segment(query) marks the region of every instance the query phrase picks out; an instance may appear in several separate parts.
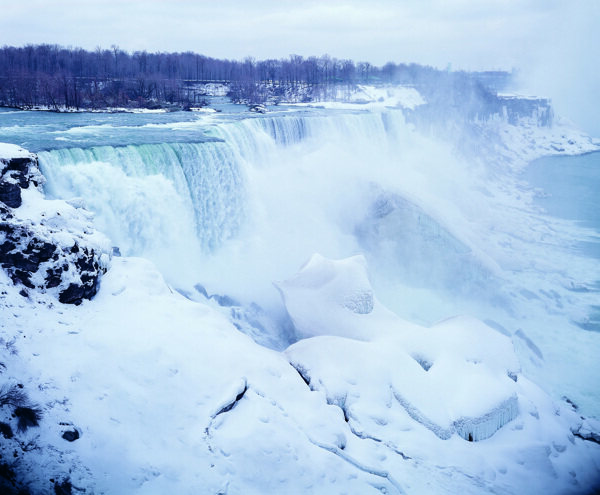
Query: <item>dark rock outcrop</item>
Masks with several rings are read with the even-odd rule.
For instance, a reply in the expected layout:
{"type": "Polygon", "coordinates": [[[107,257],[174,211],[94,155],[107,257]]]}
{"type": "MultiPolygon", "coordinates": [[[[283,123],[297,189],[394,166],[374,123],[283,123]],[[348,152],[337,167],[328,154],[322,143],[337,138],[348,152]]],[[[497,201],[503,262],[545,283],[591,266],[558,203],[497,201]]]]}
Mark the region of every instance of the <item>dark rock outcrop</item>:
{"type": "Polygon", "coordinates": [[[80,435],[78,430],[74,429],[75,430],[69,430],[65,431],[62,435],[62,438],[69,442],[72,442],[80,438],[80,435]]]}
{"type": "Polygon", "coordinates": [[[32,156],[31,158],[18,157],[7,159],[0,159],[0,201],[9,207],[13,208],[17,208],[22,204],[21,190],[29,187],[32,182],[36,188],[39,184],[41,176],[37,167],[37,159],[32,156]]]}
{"type": "Polygon", "coordinates": [[[4,438],[9,439],[13,438],[14,434],[10,425],[10,424],[4,422],[0,422],[0,433],[4,438]]]}
{"type": "Polygon", "coordinates": [[[21,189],[18,184],[13,183],[9,182],[2,182],[0,185],[0,201],[2,201],[7,205],[11,207],[19,207],[21,204],[21,189]]]}
{"type": "Polygon", "coordinates": [[[93,239],[95,234],[89,223],[89,218],[81,211],[65,203],[45,210],[41,187],[44,179],[38,168],[37,160],[33,154],[26,157],[0,158],[0,266],[7,272],[13,283],[43,291],[55,291],[60,302],[79,305],[84,299],[90,299],[97,293],[99,277],[106,271],[108,257],[93,239]],[[22,191],[32,186],[37,189],[36,206],[29,214],[19,214],[23,201],[22,191]]]}

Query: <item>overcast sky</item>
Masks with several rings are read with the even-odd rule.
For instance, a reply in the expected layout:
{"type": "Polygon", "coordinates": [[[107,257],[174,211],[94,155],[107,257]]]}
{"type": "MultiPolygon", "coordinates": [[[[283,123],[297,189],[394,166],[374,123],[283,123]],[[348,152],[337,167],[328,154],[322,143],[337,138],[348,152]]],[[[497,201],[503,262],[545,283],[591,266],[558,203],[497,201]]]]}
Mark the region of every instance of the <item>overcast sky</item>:
{"type": "Polygon", "coordinates": [[[450,66],[454,69],[520,69],[527,89],[553,97],[562,114],[568,107],[572,118],[589,127],[590,115],[583,116],[583,98],[592,97],[600,87],[598,48],[600,44],[600,0],[255,0],[0,0],[0,44],[21,46],[30,43],[48,43],[92,49],[114,45],[129,51],[192,51],[215,57],[241,59],[249,55],[258,59],[286,57],[291,54],[310,55],[324,54],[382,65],[388,61],[421,63],[443,68],[450,66]]]}

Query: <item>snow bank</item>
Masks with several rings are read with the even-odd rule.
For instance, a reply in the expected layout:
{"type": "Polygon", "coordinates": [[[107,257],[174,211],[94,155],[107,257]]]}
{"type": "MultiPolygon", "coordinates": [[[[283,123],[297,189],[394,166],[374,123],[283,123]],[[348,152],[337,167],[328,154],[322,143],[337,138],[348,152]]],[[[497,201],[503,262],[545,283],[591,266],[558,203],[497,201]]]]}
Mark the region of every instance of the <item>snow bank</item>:
{"type": "Polygon", "coordinates": [[[333,261],[315,253],[296,276],[288,280],[276,284],[283,298],[299,338],[305,338],[321,335],[334,335],[345,336],[362,340],[368,340],[380,334],[386,324],[393,323],[392,315],[375,300],[368,278],[364,256],[356,256],[345,260],[333,261]]]}
{"type": "Polygon", "coordinates": [[[596,142],[588,135],[579,129],[571,122],[560,117],[555,119],[552,127],[541,127],[533,122],[522,122],[517,126],[508,124],[504,122],[490,122],[486,125],[488,132],[492,132],[499,137],[499,142],[495,150],[499,154],[508,158],[508,162],[519,170],[535,159],[551,155],[573,155],[591,152],[600,150],[600,144],[596,142]]]}
{"type": "Polygon", "coordinates": [[[93,108],[81,108],[69,107],[62,105],[57,106],[39,105],[23,108],[23,110],[32,111],[52,112],[61,113],[141,113],[147,114],[166,113],[170,109],[160,108],[155,109],[145,108],[111,107],[99,108],[101,109],[93,108]]]}
{"type": "Polygon", "coordinates": [[[226,96],[229,90],[229,85],[222,83],[206,83],[197,85],[197,89],[200,94],[208,96],[221,97],[226,96]]]}
{"type": "MultiPolygon", "coordinates": [[[[152,264],[140,258],[115,258],[96,297],[78,307],[55,307],[52,296],[35,292],[26,300],[0,271],[0,304],[3,309],[2,333],[14,336],[11,353],[6,355],[4,381],[22,384],[44,411],[39,427],[30,429],[29,437],[37,447],[20,456],[21,478],[30,491],[42,494],[55,492],[51,480],[66,475],[73,486],[91,493],[209,493],[248,494],[277,493],[480,493],[483,485],[504,493],[563,493],[593,484],[600,453],[596,444],[572,437],[569,428],[577,424],[577,415],[550,401],[544,393],[520,375],[515,383],[506,370],[515,371],[510,346],[502,335],[470,319],[450,320],[428,329],[396,321],[397,328],[366,341],[325,335],[298,341],[283,354],[260,347],[211,307],[185,298],[168,286],[152,264]],[[471,443],[459,438],[472,434],[477,441],[509,419],[513,419],[486,441],[471,443]],[[66,430],[80,433],[72,443],[62,437],[66,430]],[[517,418],[508,417],[518,408],[517,418]]],[[[332,288],[366,288],[364,263],[359,257],[335,263],[316,256],[306,268],[305,290],[315,287],[316,298],[326,296],[344,312],[325,315],[334,329],[340,314],[374,325],[377,303],[348,307],[332,288]]]]}
{"type": "Polygon", "coordinates": [[[404,86],[387,86],[380,87],[365,85],[357,85],[357,91],[348,99],[352,102],[364,102],[380,104],[387,107],[401,107],[412,110],[418,106],[426,103],[422,96],[414,87],[404,86]]]}
{"type": "MultiPolygon", "coordinates": [[[[489,455],[496,447],[502,451],[513,441],[520,460],[525,456],[527,465],[549,481],[577,457],[576,449],[570,429],[582,429],[575,414],[556,404],[522,375],[510,338],[478,320],[468,317],[449,318],[428,328],[408,323],[385,311],[385,318],[375,318],[376,311],[357,312],[343,304],[349,294],[369,294],[368,299],[376,300],[368,283],[364,260],[358,257],[333,262],[315,254],[295,277],[278,285],[289,313],[303,339],[289,347],[285,352],[290,362],[311,388],[324,394],[328,402],[340,408],[354,436],[382,443],[405,459],[408,450],[415,448],[430,461],[434,458],[448,460],[447,455],[468,456],[456,440],[482,443],[489,455]],[[539,442],[545,446],[541,458],[534,451],[539,442]],[[573,457],[557,459],[568,449],[573,457]]],[[[545,488],[557,493],[566,488],[552,487],[550,481],[545,488]]],[[[588,465],[586,476],[593,478],[596,469],[588,465]]],[[[532,480],[524,481],[522,471],[517,477],[530,486],[536,485],[532,480]]],[[[593,458],[600,453],[595,446],[585,445],[594,451],[593,458]]],[[[512,466],[512,475],[521,469],[512,466]]],[[[541,480],[535,491],[546,482],[541,480]]],[[[515,486],[507,491],[514,494],[515,486]]]]}
{"type": "Polygon", "coordinates": [[[34,156],[33,154],[26,150],[16,145],[7,143],[0,143],[0,160],[8,160],[14,158],[30,158],[34,156]]]}
{"type": "MultiPolygon", "coordinates": [[[[282,354],[261,347],[237,330],[226,318],[206,305],[195,303],[172,291],[149,261],[133,258],[116,258],[103,280],[101,290],[94,300],[73,311],[66,308],[56,313],[43,293],[24,304],[1,277],[0,282],[10,295],[3,297],[3,307],[11,308],[8,326],[15,335],[25,334],[15,349],[26,364],[28,378],[23,383],[36,392],[35,399],[44,405],[45,422],[41,425],[44,448],[32,454],[42,466],[51,452],[66,450],[66,443],[54,432],[58,423],[68,421],[81,432],[81,437],[67,447],[78,456],[72,479],[73,485],[97,492],[120,493],[215,493],[222,492],[242,494],[311,492],[324,494],[355,487],[363,493],[377,493],[372,485],[389,485],[387,479],[357,467],[335,454],[349,433],[338,408],[327,404],[320,395],[312,393],[282,354]],[[40,376],[47,385],[42,391],[35,387],[40,376]],[[28,331],[32,328],[45,328],[42,333],[28,331]],[[68,348],[69,359],[62,359],[68,348]]],[[[40,467],[30,473],[35,493],[50,493],[42,487],[52,475],[40,467]]]]}

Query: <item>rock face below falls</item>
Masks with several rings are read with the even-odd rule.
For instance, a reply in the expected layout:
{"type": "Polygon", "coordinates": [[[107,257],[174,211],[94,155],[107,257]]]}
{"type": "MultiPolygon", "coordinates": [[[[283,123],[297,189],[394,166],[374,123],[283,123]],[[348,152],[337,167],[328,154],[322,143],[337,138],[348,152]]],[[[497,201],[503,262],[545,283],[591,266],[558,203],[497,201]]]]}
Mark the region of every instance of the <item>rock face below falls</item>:
{"type": "Polygon", "coordinates": [[[61,303],[79,304],[85,299],[89,299],[96,294],[99,278],[106,270],[108,265],[108,241],[91,227],[91,214],[64,201],[45,200],[41,189],[44,179],[39,170],[36,156],[16,146],[1,144],[0,149],[0,264],[15,284],[23,284],[22,294],[26,297],[28,289],[54,292],[61,303]]]}

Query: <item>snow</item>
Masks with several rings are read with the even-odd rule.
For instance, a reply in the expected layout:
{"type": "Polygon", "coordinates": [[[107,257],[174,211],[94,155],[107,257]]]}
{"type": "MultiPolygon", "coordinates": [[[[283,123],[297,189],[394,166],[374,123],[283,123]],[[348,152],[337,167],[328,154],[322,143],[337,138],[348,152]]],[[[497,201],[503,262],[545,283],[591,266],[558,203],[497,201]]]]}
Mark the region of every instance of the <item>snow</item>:
{"type": "Polygon", "coordinates": [[[209,96],[217,96],[221,97],[225,96],[229,90],[229,85],[221,83],[206,83],[204,84],[199,84],[198,87],[200,93],[209,96]]]}
{"type": "Polygon", "coordinates": [[[541,127],[533,122],[522,122],[517,126],[508,124],[504,122],[491,122],[487,124],[490,130],[496,133],[500,138],[502,149],[498,151],[508,158],[516,169],[521,169],[534,159],[552,155],[573,155],[591,152],[600,150],[600,144],[595,142],[592,138],[580,130],[571,122],[563,118],[557,117],[551,128],[541,127]]]}
{"type": "Polygon", "coordinates": [[[32,156],[30,152],[16,145],[7,143],[0,143],[0,160],[8,160],[12,158],[28,158],[32,156]]]}
{"type": "Polygon", "coordinates": [[[105,253],[103,258],[108,266],[108,254],[111,248],[109,239],[102,233],[96,230],[93,225],[93,217],[92,213],[81,208],[77,208],[62,200],[47,200],[39,190],[33,187],[22,190],[22,205],[12,211],[13,217],[12,222],[16,225],[25,226],[39,237],[62,247],[67,251],[77,242],[83,246],[88,246],[101,253],[105,253]]]}
{"type": "Polygon", "coordinates": [[[206,107],[192,107],[191,106],[190,111],[201,113],[216,113],[216,110],[212,108],[206,107]]]}
{"type": "MultiPolygon", "coordinates": [[[[97,491],[113,491],[115,486],[127,493],[157,493],[163,486],[180,493],[197,493],[198,488],[216,493],[229,485],[229,493],[263,493],[278,489],[290,492],[319,482],[318,493],[327,493],[335,479],[371,480],[372,476],[358,472],[318,445],[335,445],[344,434],[339,410],[312,394],[281,354],[262,348],[234,328],[229,321],[207,306],[189,301],[167,287],[159,274],[146,260],[131,258],[114,259],[112,268],[103,279],[101,291],[93,302],[81,304],[81,312],[63,308],[58,312],[42,304],[29,303],[16,322],[17,329],[43,324],[44,332],[32,336],[19,350],[31,377],[42,376],[49,387],[46,397],[56,394],[69,398],[67,412],[58,404],[46,411],[48,418],[65,416],[82,431],[81,439],[73,444],[82,465],[92,470],[97,491]],[[243,383],[248,388],[242,399],[229,411],[217,414],[238,395],[243,383]],[[263,465],[273,466],[268,478],[256,476],[263,465]],[[320,472],[336,473],[332,480],[320,480],[320,472]],[[69,360],[61,359],[68,347],[69,360]]],[[[73,480],[74,486],[89,486],[90,479],[73,480]]]]}
{"type": "Polygon", "coordinates": [[[422,96],[415,88],[407,86],[385,86],[357,85],[356,89],[352,91],[348,94],[344,93],[339,95],[332,101],[327,101],[307,103],[293,103],[289,105],[300,107],[315,107],[342,110],[381,110],[387,108],[403,108],[412,110],[418,106],[426,103],[422,96]]]}
{"type": "Polygon", "coordinates": [[[352,102],[358,102],[365,101],[371,103],[379,103],[387,107],[401,107],[412,110],[418,106],[426,103],[421,94],[414,88],[407,86],[399,86],[379,87],[367,85],[357,85],[357,91],[348,99],[352,102]]]}
{"type": "Polygon", "coordinates": [[[63,113],[135,113],[154,114],[165,113],[169,111],[168,109],[160,108],[155,109],[143,108],[115,107],[107,107],[99,109],[89,108],[81,108],[67,107],[63,105],[58,106],[36,105],[24,109],[24,110],[35,111],[43,111],[63,113]]]}
{"type": "MultiPolygon", "coordinates": [[[[479,321],[465,317],[449,319],[428,329],[413,325],[397,317],[377,302],[368,280],[364,258],[360,256],[333,262],[315,254],[295,278],[279,284],[286,306],[300,338],[335,335],[346,339],[316,338],[293,345],[287,352],[293,363],[325,387],[330,380],[338,384],[331,393],[333,397],[353,396],[346,390],[338,388],[339,383],[353,383],[360,379],[369,381],[359,388],[390,390],[411,416],[445,440],[453,433],[455,424],[463,418],[482,418],[488,414],[496,415],[509,409],[504,421],[497,421],[500,426],[517,415],[515,383],[509,376],[517,374],[518,364],[510,339],[491,329],[479,321]],[[347,338],[369,341],[361,344],[348,343],[347,338]],[[345,356],[361,356],[360,362],[349,361],[345,356]],[[384,372],[382,376],[373,375],[375,369],[384,372]],[[384,365],[375,365],[378,355],[384,365]],[[374,363],[366,366],[367,374],[363,369],[364,363],[374,363]],[[356,311],[358,298],[361,311],[356,311]]],[[[490,437],[496,430],[476,431],[476,439],[490,437]]]]}
{"type": "MultiPolygon", "coordinates": [[[[520,374],[516,383],[506,375],[506,368],[515,368],[508,338],[471,319],[458,318],[427,329],[397,321],[397,331],[367,341],[327,335],[301,340],[282,353],[263,348],[236,330],[224,316],[207,305],[186,299],[168,286],[152,264],[140,258],[115,258],[96,297],[77,308],[59,305],[47,294],[35,294],[24,300],[4,274],[0,273],[0,302],[5,310],[4,328],[15,332],[14,354],[6,356],[4,380],[18,380],[44,408],[44,419],[35,433],[42,448],[28,454],[37,493],[51,492],[47,481],[60,466],[70,466],[72,484],[93,492],[150,493],[217,493],[222,490],[232,494],[301,493],[421,493],[433,490],[439,493],[479,493],[481,486],[496,487],[499,493],[569,493],[593,485],[600,454],[598,445],[572,437],[570,428],[577,428],[579,417],[551,399],[520,374]],[[60,422],[80,431],[82,437],[65,448],[60,422]],[[424,352],[433,365],[426,372],[409,352],[424,352]],[[475,432],[475,444],[462,439],[463,429],[475,432]],[[309,388],[295,367],[311,382],[309,388]],[[51,453],[62,452],[53,464],[51,453]],[[493,436],[483,439],[500,426],[493,436]]],[[[340,264],[341,272],[362,262],[355,259],[340,264]]],[[[356,320],[366,315],[347,310],[356,320]]]]}
{"type": "Polygon", "coordinates": [[[391,315],[375,300],[366,270],[366,261],[362,255],[345,260],[333,261],[315,253],[294,278],[276,284],[281,293],[299,338],[304,338],[320,335],[337,335],[367,340],[380,333],[385,326],[391,323],[391,315]],[[375,323],[367,326],[366,321],[375,323]]]}

